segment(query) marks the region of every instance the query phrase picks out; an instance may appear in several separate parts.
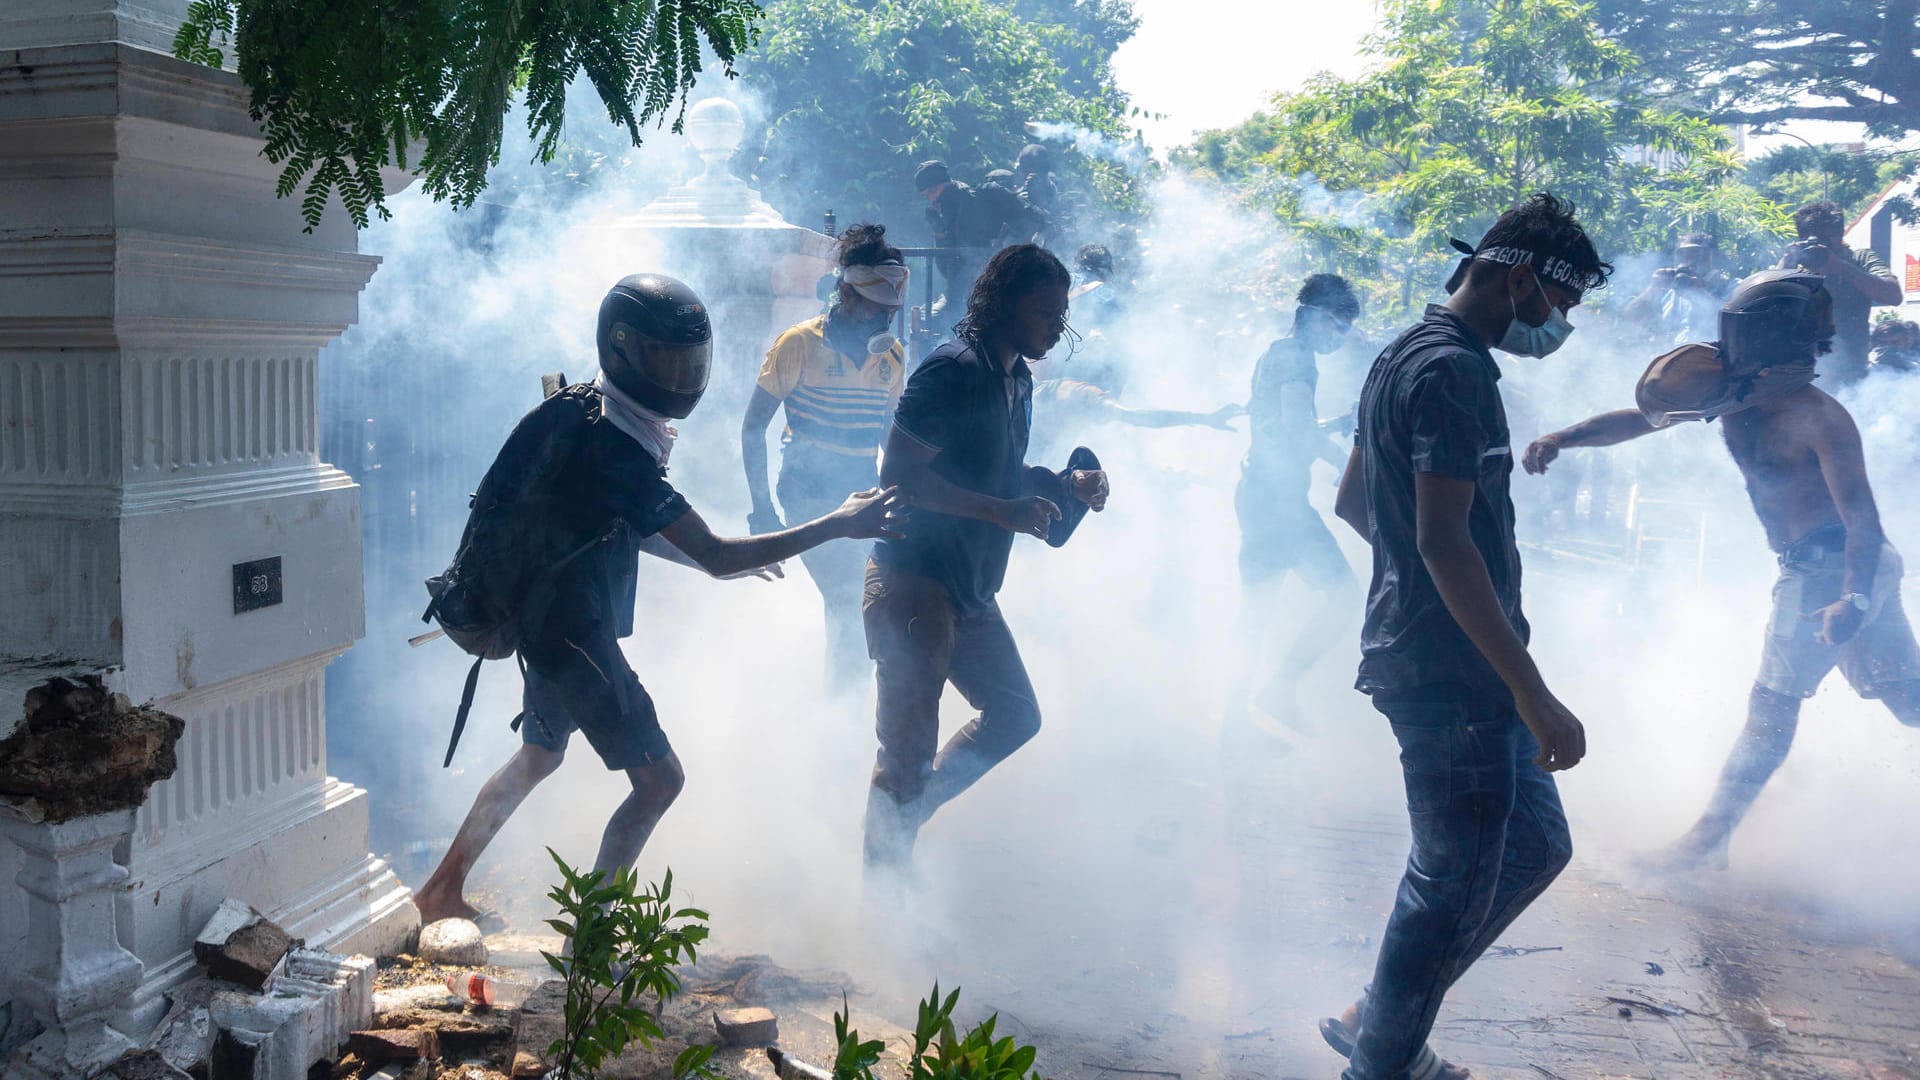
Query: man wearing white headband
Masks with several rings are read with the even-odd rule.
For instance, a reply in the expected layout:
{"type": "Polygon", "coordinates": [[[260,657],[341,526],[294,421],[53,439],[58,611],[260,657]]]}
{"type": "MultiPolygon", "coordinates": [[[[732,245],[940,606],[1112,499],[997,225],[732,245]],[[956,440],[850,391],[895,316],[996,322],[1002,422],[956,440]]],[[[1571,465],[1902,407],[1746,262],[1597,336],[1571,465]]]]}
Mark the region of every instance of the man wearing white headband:
{"type": "MultiPolygon", "coordinates": [[[[886,243],[884,226],[861,224],[841,233],[837,286],[826,313],[788,328],[768,351],[742,425],[742,454],[751,504],[748,526],[756,534],[784,528],[768,482],[766,429],[784,404],[786,417],[777,495],[789,521],[817,517],[815,508],[876,485],[878,445],[905,382],[905,350],[889,329],[907,296],[909,271],[899,250],[886,243]]],[[[860,616],[865,553],[860,544],[826,544],[804,555],[803,562],[823,597],[827,627],[829,684],[839,691],[860,689],[871,670],[860,616]]]]}
{"type": "Polygon", "coordinates": [[[1571,838],[1551,772],[1574,767],[1585,754],[1584,727],[1550,690],[1528,651],[1529,627],[1521,605],[1521,561],[1509,484],[1514,458],[1493,350],[1541,358],[1558,348],[1573,328],[1566,314],[1611,273],[1566,202],[1541,192],[1506,212],[1467,254],[1448,287],[1449,297],[1391,343],[1375,361],[1359,399],[1356,438],[1336,499],[1336,510],[1374,549],[1357,685],[1389,722],[1400,749],[1413,843],[1370,986],[1344,1014],[1321,1021],[1322,1037],[1350,1060],[1343,1080],[1459,1080],[1468,1074],[1424,1044],[1447,991],[1555,878],[1571,856],[1571,838]]]}

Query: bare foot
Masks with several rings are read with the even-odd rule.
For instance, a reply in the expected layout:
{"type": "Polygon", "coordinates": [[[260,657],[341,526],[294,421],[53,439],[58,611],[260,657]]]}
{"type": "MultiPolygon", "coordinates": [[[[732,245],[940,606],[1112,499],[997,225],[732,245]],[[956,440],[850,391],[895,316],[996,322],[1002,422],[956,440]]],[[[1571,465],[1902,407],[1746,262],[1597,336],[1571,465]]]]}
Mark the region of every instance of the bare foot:
{"type": "Polygon", "coordinates": [[[446,890],[438,888],[431,880],[413,895],[413,902],[420,913],[423,926],[449,917],[476,920],[482,915],[481,911],[464,900],[457,890],[446,890]]]}

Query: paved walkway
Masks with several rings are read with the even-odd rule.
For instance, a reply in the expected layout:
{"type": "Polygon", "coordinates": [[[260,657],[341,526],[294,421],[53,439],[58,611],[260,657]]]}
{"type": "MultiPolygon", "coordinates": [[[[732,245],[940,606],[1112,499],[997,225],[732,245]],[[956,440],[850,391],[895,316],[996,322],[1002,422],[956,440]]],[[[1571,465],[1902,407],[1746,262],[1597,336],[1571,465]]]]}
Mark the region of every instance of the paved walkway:
{"type": "MultiPolygon", "coordinates": [[[[982,1008],[999,1008],[1013,1019],[1009,1029],[1040,1045],[1046,1075],[1059,1078],[1335,1077],[1341,1064],[1313,1032],[1313,1021],[1350,998],[1367,979],[1406,846],[1405,824],[1389,814],[1312,813],[1289,819],[1227,812],[1228,827],[1218,847],[1164,842],[1185,828],[1164,822],[1142,831],[1119,882],[1087,879],[1090,896],[1112,896],[1113,921],[1067,920],[1046,932],[1056,949],[981,949],[1009,913],[993,908],[991,889],[963,903],[953,939],[969,942],[929,961],[982,1008]],[[1184,901],[1155,896],[1156,855],[1192,882],[1184,901]],[[1162,912],[1158,918],[1128,918],[1127,889],[1144,901],[1132,910],[1162,912]]],[[[1432,1039],[1437,1049],[1485,1078],[1920,1078],[1920,969],[1891,949],[1847,935],[1826,920],[1735,895],[1720,875],[1678,889],[1633,883],[1579,860],[1451,994],[1432,1039]]]]}

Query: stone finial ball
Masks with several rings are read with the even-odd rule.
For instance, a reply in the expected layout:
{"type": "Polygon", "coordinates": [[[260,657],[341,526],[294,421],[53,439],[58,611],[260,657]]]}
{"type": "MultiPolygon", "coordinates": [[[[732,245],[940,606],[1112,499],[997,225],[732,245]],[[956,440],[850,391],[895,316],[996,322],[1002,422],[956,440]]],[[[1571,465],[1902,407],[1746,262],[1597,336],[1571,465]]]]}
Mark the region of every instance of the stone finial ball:
{"type": "Polygon", "coordinates": [[[420,932],[418,944],[418,955],[432,963],[448,966],[480,966],[488,963],[489,953],[481,932],[475,923],[461,918],[447,918],[425,925],[420,932]]]}
{"type": "Polygon", "coordinates": [[[702,152],[732,152],[739,147],[745,135],[745,123],[739,107],[725,98],[709,98],[690,106],[684,125],[684,131],[696,150],[702,152]]]}

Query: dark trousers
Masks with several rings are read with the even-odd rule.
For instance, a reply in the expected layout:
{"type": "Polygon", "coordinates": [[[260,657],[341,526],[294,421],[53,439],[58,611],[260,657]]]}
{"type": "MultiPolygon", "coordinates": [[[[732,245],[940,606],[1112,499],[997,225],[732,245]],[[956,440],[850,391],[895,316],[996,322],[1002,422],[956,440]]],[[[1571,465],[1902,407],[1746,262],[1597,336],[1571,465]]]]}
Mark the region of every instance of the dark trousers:
{"type": "Polygon", "coordinates": [[[1361,1016],[1361,1030],[1344,1080],[1400,1080],[1427,1039],[1446,991],[1553,880],[1571,858],[1571,839],[1553,778],[1533,762],[1539,746],[1511,707],[1459,692],[1374,702],[1388,718],[1399,743],[1412,830],[1412,851],[1382,943],[1373,980],[1361,1016]]]}
{"type": "Polygon", "coordinates": [[[863,612],[868,648],[876,669],[878,746],[866,823],[865,856],[868,866],[901,864],[909,860],[917,830],[932,813],[1033,737],[1040,728],[1039,705],[1016,644],[996,604],[964,615],[956,610],[944,587],[930,579],[869,562],[865,579],[863,612]],[[949,681],[979,713],[941,748],[938,742],[940,700],[949,681]]]}

